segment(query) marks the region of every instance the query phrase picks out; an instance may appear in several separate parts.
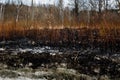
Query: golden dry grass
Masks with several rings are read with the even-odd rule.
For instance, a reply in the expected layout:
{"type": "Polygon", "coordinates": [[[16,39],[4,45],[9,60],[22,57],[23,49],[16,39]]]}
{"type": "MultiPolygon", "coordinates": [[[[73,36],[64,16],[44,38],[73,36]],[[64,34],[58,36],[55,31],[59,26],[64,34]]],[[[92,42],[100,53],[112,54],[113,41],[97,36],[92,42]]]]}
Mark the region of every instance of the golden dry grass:
{"type": "Polygon", "coordinates": [[[70,36],[72,40],[72,36],[75,37],[74,33],[75,33],[76,30],[77,32],[77,37],[78,35],[80,39],[80,36],[88,36],[91,40],[94,36],[94,31],[98,31],[97,33],[99,37],[100,41],[101,39],[108,40],[112,40],[116,39],[116,38],[120,40],[119,38],[120,34],[120,24],[118,24],[106,22],[97,23],[93,25],[89,24],[90,25],[86,24],[82,24],[84,23],[79,24],[79,26],[72,26],[68,25],[66,26],[58,25],[54,25],[54,26],[50,24],[48,25],[44,25],[43,23],[36,21],[33,22],[29,21],[20,21],[16,23],[15,21],[7,21],[3,23],[1,21],[0,26],[0,39],[12,39],[14,37],[29,37],[33,38],[31,37],[42,39],[40,38],[47,40],[54,40],[56,41],[61,39],[62,36],[64,39],[68,39],[69,35],[70,36]]]}

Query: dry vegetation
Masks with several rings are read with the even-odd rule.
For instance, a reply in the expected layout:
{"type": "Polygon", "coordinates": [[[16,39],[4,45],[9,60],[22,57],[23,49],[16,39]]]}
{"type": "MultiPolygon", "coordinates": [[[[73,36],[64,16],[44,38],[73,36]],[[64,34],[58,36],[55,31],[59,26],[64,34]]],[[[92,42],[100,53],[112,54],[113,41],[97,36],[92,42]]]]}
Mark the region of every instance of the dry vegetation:
{"type": "MultiPolygon", "coordinates": [[[[0,52],[0,76],[6,76],[10,77],[19,76],[19,75],[13,72],[1,70],[4,69],[22,69],[26,68],[34,70],[39,69],[45,71],[52,69],[54,74],[50,75],[45,75],[46,79],[63,79],[68,80],[66,79],[74,80],[72,79],[79,80],[89,80],[90,77],[93,80],[92,77],[97,76],[97,80],[106,80],[110,77],[111,79],[120,78],[120,64],[119,60],[120,60],[119,56],[120,52],[120,1],[116,0],[116,4],[117,8],[110,8],[111,4],[105,0],[98,0],[97,4],[94,0],[89,0],[88,3],[83,0],[69,0],[71,8],[69,7],[63,7],[63,0],[59,0],[58,4],[54,5],[34,5],[33,0],[31,6],[25,5],[22,2],[22,0],[17,0],[18,4],[8,2],[11,1],[9,0],[5,3],[0,3],[0,47],[1,45],[0,52]],[[50,47],[50,51],[53,47],[53,50],[58,47],[58,52],[54,53],[54,51],[52,52],[46,51],[47,52],[42,52],[41,47],[42,45],[45,51],[44,47],[50,47]],[[69,74],[64,71],[71,71],[69,70],[74,69],[80,73],[79,75],[69,74]],[[37,52],[37,46],[40,51],[37,52]],[[26,51],[29,49],[30,47],[31,51],[26,51]],[[32,51],[35,49],[35,53],[32,51]],[[21,50],[21,52],[18,51],[21,50]]],[[[28,72],[28,76],[35,77],[39,78],[44,76],[42,75],[35,75],[28,72]]]]}
{"type": "Polygon", "coordinates": [[[59,5],[58,3],[59,6],[50,5],[48,6],[44,5],[34,6],[32,3],[32,6],[28,6],[24,5],[20,2],[19,1],[19,5],[15,5],[14,3],[10,4],[9,3],[3,4],[1,4],[1,13],[2,15],[0,25],[0,39],[3,40],[22,38],[26,37],[31,39],[40,40],[43,42],[58,43],[60,42],[65,43],[63,42],[70,43],[78,43],[83,41],[84,43],[88,41],[92,43],[96,41],[99,42],[111,42],[114,44],[118,41],[120,40],[120,22],[119,17],[120,19],[119,9],[108,9],[107,4],[108,3],[104,4],[103,5],[104,1],[99,2],[97,5],[99,5],[99,11],[94,10],[95,4],[92,0],[91,1],[90,3],[92,6],[94,8],[88,11],[87,12],[85,4],[80,5],[85,9],[80,11],[79,10],[79,2],[77,3],[75,2],[80,0],[75,0],[72,2],[71,0],[71,3],[74,3],[74,7],[72,10],[67,7],[63,9],[63,4],[62,0],[60,0],[59,5]],[[106,9],[102,10],[103,6],[106,9]],[[100,6],[101,4],[102,6],[102,7],[100,6]]]}

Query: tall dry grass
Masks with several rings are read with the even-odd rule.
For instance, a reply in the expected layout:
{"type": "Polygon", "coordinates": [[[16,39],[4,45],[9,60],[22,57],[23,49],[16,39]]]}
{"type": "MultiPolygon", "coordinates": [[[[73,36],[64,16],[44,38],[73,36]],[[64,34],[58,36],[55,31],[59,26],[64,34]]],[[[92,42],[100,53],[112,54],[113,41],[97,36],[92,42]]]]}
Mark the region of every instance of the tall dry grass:
{"type": "Polygon", "coordinates": [[[89,24],[89,27],[87,24],[83,23],[78,23],[80,24],[75,23],[71,25],[71,24],[66,22],[63,24],[67,24],[67,26],[64,25],[64,27],[60,25],[54,25],[48,24],[50,25],[45,25],[39,21],[35,21],[31,22],[32,21],[26,21],[22,20],[18,22],[12,21],[7,21],[3,23],[0,23],[0,39],[3,40],[11,39],[24,38],[26,37],[37,40],[40,40],[44,42],[52,42],[50,43],[65,42],[76,43],[81,41],[85,41],[84,42],[88,40],[91,42],[97,41],[106,42],[115,42],[119,40],[120,40],[120,24],[117,23],[107,22],[103,20],[103,21],[99,23],[89,24]]]}

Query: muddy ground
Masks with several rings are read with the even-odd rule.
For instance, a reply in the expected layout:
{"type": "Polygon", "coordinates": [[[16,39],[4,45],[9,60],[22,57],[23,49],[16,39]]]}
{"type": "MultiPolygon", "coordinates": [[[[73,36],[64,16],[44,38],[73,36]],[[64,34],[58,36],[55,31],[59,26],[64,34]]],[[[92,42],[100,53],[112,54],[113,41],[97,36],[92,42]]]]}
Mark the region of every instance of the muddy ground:
{"type": "MultiPolygon", "coordinates": [[[[81,46],[85,44],[80,44],[77,46],[74,45],[72,46],[68,44],[68,46],[59,46],[57,47],[50,44],[49,46],[45,45],[42,44],[33,40],[30,40],[26,38],[26,39],[15,40],[9,41],[1,41],[0,44],[0,70],[6,69],[9,70],[14,70],[25,69],[27,68],[29,72],[29,69],[36,70],[51,70],[51,69],[56,71],[60,68],[64,68],[66,72],[68,68],[69,69],[72,69],[78,72],[78,73],[90,76],[97,76],[96,80],[100,80],[98,79],[102,76],[106,76],[110,79],[114,79],[113,80],[117,79],[119,80],[120,78],[120,52],[119,47],[117,48],[106,47],[106,49],[103,45],[103,47],[95,46],[89,46],[85,45],[84,47],[81,46]]],[[[67,80],[74,80],[72,79],[64,79],[67,80]]],[[[83,79],[86,80],[88,79],[83,79]]],[[[68,77],[70,77],[69,75],[68,77]]],[[[46,79],[48,79],[47,77],[46,79]]],[[[77,78],[75,79],[77,80],[77,78]]],[[[93,80],[92,78],[91,80],[93,80]]]]}

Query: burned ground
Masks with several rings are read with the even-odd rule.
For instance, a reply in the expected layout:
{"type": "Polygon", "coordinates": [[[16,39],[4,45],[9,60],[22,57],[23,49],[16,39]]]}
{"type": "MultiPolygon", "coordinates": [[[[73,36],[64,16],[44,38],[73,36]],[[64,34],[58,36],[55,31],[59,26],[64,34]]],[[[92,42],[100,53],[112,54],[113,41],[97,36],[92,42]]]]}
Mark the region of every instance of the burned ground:
{"type": "Polygon", "coordinates": [[[1,40],[0,45],[0,64],[1,64],[0,68],[14,69],[25,68],[27,67],[31,69],[40,69],[44,68],[51,69],[56,69],[59,67],[65,67],[68,69],[74,69],[76,70],[80,73],[92,76],[99,76],[106,75],[108,76],[112,79],[120,78],[120,45],[119,34],[120,36],[119,29],[115,35],[109,33],[109,35],[108,36],[104,36],[100,35],[100,31],[97,29],[93,30],[83,29],[79,31],[80,30],[69,29],[65,29],[63,30],[54,30],[52,33],[52,30],[42,30],[41,32],[32,34],[32,32],[30,32],[31,34],[26,33],[26,37],[22,37],[15,35],[18,37],[5,38],[5,40],[1,40]],[[36,34],[36,36],[33,35],[36,34]],[[46,33],[47,31],[47,35],[46,33]]]}
{"type": "Polygon", "coordinates": [[[20,53],[14,54],[16,53],[9,53],[11,54],[5,53],[1,53],[0,56],[0,63],[8,66],[4,68],[12,69],[16,69],[28,67],[29,68],[35,69],[39,69],[43,67],[46,68],[50,69],[52,68],[56,69],[61,66],[65,67],[69,69],[74,69],[81,73],[86,74],[92,76],[98,75],[103,76],[101,75],[106,75],[113,79],[118,78],[120,78],[120,55],[118,51],[118,53],[110,54],[103,54],[96,49],[97,50],[92,50],[88,48],[89,49],[83,50],[85,49],[78,51],[71,51],[70,53],[66,52],[61,53],[63,54],[57,53],[47,53],[33,54],[29,52],[20,53]]]}

